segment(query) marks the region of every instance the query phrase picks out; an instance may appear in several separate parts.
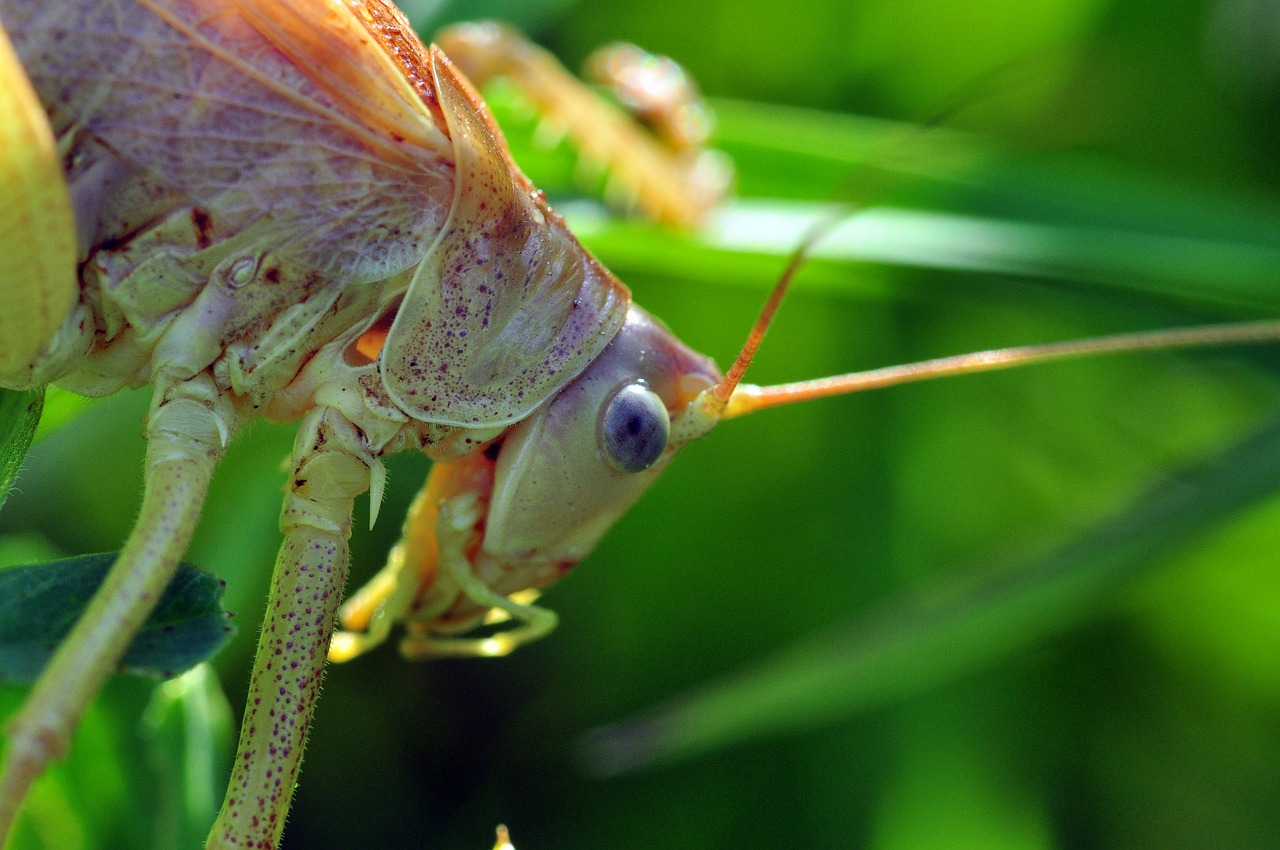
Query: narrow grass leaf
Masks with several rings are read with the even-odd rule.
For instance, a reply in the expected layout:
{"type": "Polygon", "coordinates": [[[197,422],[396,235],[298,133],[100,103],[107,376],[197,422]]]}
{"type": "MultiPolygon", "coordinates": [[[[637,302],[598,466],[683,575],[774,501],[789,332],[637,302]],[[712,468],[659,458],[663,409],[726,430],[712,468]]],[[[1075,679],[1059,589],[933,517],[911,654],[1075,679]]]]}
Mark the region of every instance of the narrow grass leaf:
{"type": "Polygon", "coordinates": [[[41,417],[43,395],[41,391],[26,391],[0,390],[0,507],[4,504],[14,484],[41,417]]]}
{"type": "Polygon", "coordinates": [[[893,600],[847,625],[817,635],[737,675],[715,682],[638,716],[589,733],[583,744],[584,763],[593,773],[610,775],[722,748],[742,741],[833,722],[900,700],[987,666],[1095,614],[1117,591],[1145,574],[1149,566],[1165,562],[1158,557],[1280,489],[1280,412],[1261,429],[1202,464],[1175,474],[1134,499],[1126,509],[1055,551],[1014,570],[998,569],[992,581],[893,600]]]}
{"type": "Polygon", "coordinates": [[[234,744],[232,711],[211,665],[202,663],[180,676],[157,686],[143,718],[148,760],[157,777],[156,792],[159,797],[156,809],[153,847],[195,847],[201,844],[222,800],[225,778],[230,768],[234,744]]]}

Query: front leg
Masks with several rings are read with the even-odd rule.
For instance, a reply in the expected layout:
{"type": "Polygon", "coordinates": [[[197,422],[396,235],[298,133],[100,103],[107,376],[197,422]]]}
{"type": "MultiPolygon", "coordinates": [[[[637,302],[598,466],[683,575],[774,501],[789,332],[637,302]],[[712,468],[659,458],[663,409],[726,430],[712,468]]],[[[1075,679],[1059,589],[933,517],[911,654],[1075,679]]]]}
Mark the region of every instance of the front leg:
{"type": "Polygon", "coordinates": [[[503,564],[482,552],[481,537],[493,475],[494,460],[484,451],[457,460],[434,464],[425,487],[413,503],[406,518],[402,536],[383,570],[348,600],[340,615],[346,630],[336,633],[330,652],[331,661],[348,661],[385,641],[395,623],[404,623],[407,633],[399,648],[410,659],[446,656],[500,656],[553,630],[557,618],[553,612],[527,604],[540,588],[562,572],[554,565],[541,566],[512,581],[503,578],[503,564]],[[467,637],[467,631],[512,620],[516,625],[483,637],[467,637]],[[497,572],[483,568],[498,566],[497,572]]]}
{"type": "MultiPolygon", "coordinates": [[[[409,622],[409,633],[401,643],[401,653],[410,660],[447,656],[504,656],[523,644],[539,639],[554,630],[559,618],[553,611],[519,601],[523,594],[514,594],[515,599],[497,592],[474,573],[472,560],[477,550],[476,529],[481,518],[477,495],[465,492],[440,503],[436,529],[438,548],[438,582],[456,590],[450,593],[451,599],[459,595],[487,614],[484,623],[491,624],[512,620],[518,624],[484,637],[455,636],[431,631],[440,628],[433,618],[417,617],[409,622]]],[[[471,623],[464,621],[464,628],[470,629],[471,623]]]]}
{"type": "Polygon", "coordinates": [[[280,840],[319,690],[348,567],[348,541],[354,499],[369,487],[371,469],[378,461],[370,455],[356,429],[333,408],[318,407],[304,419],[294,450],[294,469],[281,518],[284,539],[278,557],[258,646],[232,775],[222,809],[209,836],[206,848],[275,848],[280,840]]]}

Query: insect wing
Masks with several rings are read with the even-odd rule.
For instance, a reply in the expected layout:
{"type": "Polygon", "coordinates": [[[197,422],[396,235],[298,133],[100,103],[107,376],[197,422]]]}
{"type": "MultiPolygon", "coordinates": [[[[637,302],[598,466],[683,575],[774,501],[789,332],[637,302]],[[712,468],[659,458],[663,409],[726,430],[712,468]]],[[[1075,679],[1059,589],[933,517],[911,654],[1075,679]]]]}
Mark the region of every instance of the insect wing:
{"type": "Polygon", "coordinates": [[[419,269],[390,330],[381,358],[384,387],[403,409],[424,420],[464,426],[505,424],[520,420],[584,370],[614,336],[625,319],[630,293],[584,251],[558,218],[545,207],[512,164],[482,103],[436,47],[431,52],[436,88],[454,145],[457,181],[454,205],[442,235],[419,269]]]}
{"type": "Polygon", "coordinates": [[[385,48],[356,20],[363,38],[339,66],[342,84],[313,78],[328,58],[309,53],[334,35],[301,37],[297,28],[286,29],[277,8],[305,4],[259,3],[251,11],[186,0],[110,0],[89,4],[28,4],[3,0],[5,24],[41,98],[51,112],[55,134],[91,139],[112,158],[111,182],[77,202],[77,217],[102,225],[88,240],[120,245],[177,209],[197,207],[208,213],[201,241],[217,243],[238,237],[245,252],[271,249],[329,278],[359,285],[414,267],[446,218],[452,190],[451,147],[422,102],[408,103],[403,73],[384,57],[385,48]],[[387,91],[362,111],[351,108],[340,87],[387,91]],[[131,202],[121,193],[143,184],[150,193],[131,202]],[[372,112],[398,102],[381,123],[370,124],[372,112]]]}

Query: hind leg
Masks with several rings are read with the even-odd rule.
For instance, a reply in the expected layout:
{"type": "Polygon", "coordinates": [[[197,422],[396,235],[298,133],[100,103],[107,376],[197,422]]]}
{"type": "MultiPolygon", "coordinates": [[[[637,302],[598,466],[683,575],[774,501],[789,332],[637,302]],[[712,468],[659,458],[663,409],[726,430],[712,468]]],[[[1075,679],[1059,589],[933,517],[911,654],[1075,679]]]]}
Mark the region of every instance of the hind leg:
{"type": "Polygon", "coordinates": [[[72,734],[86,708],[120,660],[137,631],[150,614],[173,575],[194,531],[212,473],[240,419],[229,401],[217,391],[207,374],[173,385],[158,394],[147,427],[148,443],[144,495],[140,515],[120,554],[97,593],[34,686],[23,707],[8,724],[8,745],[0,787],[0,836],[5,836],[30,785],[52,761],[64,757],[72,734]]]}
{"type": "Polygon", "coordinates": [[[319,407],[304,418],[294,450],[294,472],[280,520],[284,539],[278,556],[255,659],[236,757],[223,806],[208,838],[207,848],[276,847],[282,834],[336,621],[348,564],[347,545],[354,499],[369,487],[370,471],[377,464],[354,427],[332,408],[319,407]]]}

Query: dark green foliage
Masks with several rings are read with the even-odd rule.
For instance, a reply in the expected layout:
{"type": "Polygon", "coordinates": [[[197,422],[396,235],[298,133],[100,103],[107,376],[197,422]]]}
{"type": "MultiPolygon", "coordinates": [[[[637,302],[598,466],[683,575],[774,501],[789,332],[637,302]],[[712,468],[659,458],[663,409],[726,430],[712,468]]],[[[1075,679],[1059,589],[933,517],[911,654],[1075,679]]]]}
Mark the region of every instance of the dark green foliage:
{"type": "MultiPolygon", "coordinates": [[[[103,581],[115,558],[114,553],[78,556],[58,561],[0,569],[0,684],[32,683],[103,581]]],[[[184,562],[121,661],[121,672],[164,679],[175,677],[216,654],[235,632],[221,603],[224,585],[219,578],[184,562]]]]}

